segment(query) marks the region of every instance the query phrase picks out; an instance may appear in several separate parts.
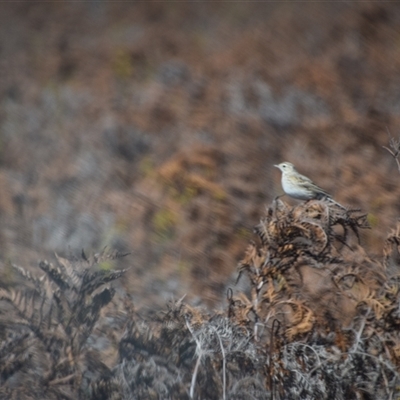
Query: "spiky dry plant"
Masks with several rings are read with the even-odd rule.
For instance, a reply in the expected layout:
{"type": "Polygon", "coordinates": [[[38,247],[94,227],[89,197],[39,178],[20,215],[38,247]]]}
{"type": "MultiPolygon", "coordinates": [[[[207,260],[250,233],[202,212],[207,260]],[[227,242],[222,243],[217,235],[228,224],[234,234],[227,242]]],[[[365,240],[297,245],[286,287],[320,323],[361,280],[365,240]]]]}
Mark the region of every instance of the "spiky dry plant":
{"type": "Polygon", "coordinates": [[[370,259],[355,239],[359,239],[359,229],[367,227],[366,216],[355,210],[346,210],[326,201],[311,201],[292,207],[277,199],[255,230],[259,238],[259,244],[251,243],[239,267],[239,276],[246,274],[250,283],[250,297],[244,297],[242,293],[230,298],[230,314],[234,320],[252,331],[255,339],[269,357],[267,388],[275,399],[303,398],[308,399],[342,399],[393,398],[398,395],[399,375],[397,369],[398,364],[400,287],[399,227],[386,241],[384,261],[380,262],[370,259]]]}
{"type": "Polygon", "coordinates": [[[132,315],[124,336],[120,343],[120,363],[114,368],[112,376],[98,380],[94,386],[93,399],[183,399],[247,399],[249,395],[259,399],[267,399],[263,376],[266,359],[258,350],[247,330],[237,325],[222,313],[210,314],[179,301],[169,304],[166,312],[147,320],[140,319],[132,315]]]}
{"type": "Polygon", "coordinates": [[[21,267],[11,265],[22,277],[27,285],[19,289],[0,289],[0,298],[1,302],[0,321],[2,341],[0,348],[0,398],[12,398],[75,399],[87,391],[89,378],[102,374],[107,369],[100,359],[98,352],[86,345],[100,316],[100,312],[113,298],[115,290],[106,284],[120,277],[125,271],[113,271],[99,268],[97,264],[123,256],[117,253],[109,253],[104,252],[88,258],[82,251],[82,258],[71,260],[56,256],[56,264],[41,260],[39,267],[45,273],[38,278],[21,267]]]}
{"type": "Polygon", "coordinates": [[[366,262],[366,255],[360,259],[361,253],[357,245],[352,245],[354,252],[346,248],[350,229],[358,236],[358,229],[366,226],[365,216],[341,208],[331,203],[323,201],[311,201],[292,208],[277,199],[268,211],[267,215],[255,229],[262,245],[251,243],[244,258],[240,263],[239,274],[246,273],[251,282],[252,298],[250,311],[257,316],[257,326],[269,327],[276,318],[288,339],[311,331],[316,324],[328,324],[330,329],[334,330],[336,325],[341,325],[345,318],[352,320],[356,306],[354,299],[356,288],[364,294],[378,276],[371,261],[366,262]],[[346,285],[352,287],[345,291],[346,285]],[[329,318],[318,318],[322,316],[329,316],[329,318]],[[335,308],[329,306],[336,304],[335,308]],[[342,256],[341,251],[347,256],[342,256]]]}
{"type": "Polygon", "coordinates": [[[209,314],[186,305],[181,301],[171,304],[164,315],[144,320],[132,315],[128,327],[120,344],[120,362],[109,376],[93,384],[93,398],[100,399],[243,399],[399,399],[400,376],[398,372],[400,299],[399,293],[400,243],[400,226],[386,240],[383,263],[370,259],[359,244],[359,229],[367,227],[366,217],[357,210],[347,210],[327,201],[312,201],[292,207],[277,199],[272,205],[256,230],[260,243],[251,243],[239,268],[239,275],[247,276],[249,283],[249,295],[240,290],[235,294],[229,289],[227,315],[220,313],[209,314]]]}
{"type": "Polygon", "coordinates": [[[381,146],[385,149],[386,149],[395,160],[399,171],[400,173],[400,159],[399,161],[400,153],[400,138],[396,139],[392,137],[388,129],[389,143],[389,147],[385,146],[381,146]]]}
{"type": "Polygon", "coordinates": [[[385,242],[383,260],[375,261],[369,257],[359,243],[359,230],[367,227],[366,216],[355,210],[347,210],[328,201],[311,201],[292,207],[277,199],[255,230],[259,243],[251,243],[239,267],[239,276],[247,278],[249,291],[228,289],[228,307],[226,311],[210,313],[187,305],[182,300],[169,304],[164,312],[158,311],[143,317],[128,300],[118,302],[106,320],[113,325],[119,359],[107,366],[102,363],[100,350],[93,345],[95,326],[106,326],[100,311],[113,297],[114,291],[105,284],[121,276],[122,272],[95,269],[95,264],[104,261],[109,255],[71,261],[58,257],[56,265],[46,262],[38,264],[45,274],[37,278],[21,268],[13,266],[31,286],[22,290],[0,290],[3,309],[1,313],[0,378],[0,398],[120,400],[125,399],[210,399],[258,400],[309,399],[400,399],[400,222],[385,242]],[[124,307],[122,321],[117,327],[112,321],[117,319],[118,307],[124,307]]]}

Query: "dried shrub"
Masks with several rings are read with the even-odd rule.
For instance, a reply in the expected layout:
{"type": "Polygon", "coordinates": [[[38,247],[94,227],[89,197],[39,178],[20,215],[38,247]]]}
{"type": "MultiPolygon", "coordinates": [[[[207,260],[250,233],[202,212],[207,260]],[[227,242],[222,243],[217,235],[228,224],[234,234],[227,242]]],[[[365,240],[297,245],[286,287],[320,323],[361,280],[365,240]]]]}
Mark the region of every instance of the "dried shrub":
{"type": "Polygon", "coordinates": [[[123,256],[117,253],[104,253],[87,257],[82,251],[82,258],[71,260],[56,256],[56,264],[41,260],[39,267],[44,273],[41,277],[36,277],[22,267],[12,266],[24,280],[26,286],[20,289],[0,289],[0,299],[2,303],[0,324],[2,333],[2,341],[0,347],[0,398],[20,398],[71,399],[79,397],[88,390],[89,376],[95,377],[103,374],[108,368],[101,360],[100,353],[93,347],[88,346],[88,340],[100,318],[100,312],[113,298],[116,291],[107,284],[122,276],[125,271],[114,271],[98,268],[98,264],[123,256]]]}
{"type": "Polygon", "coordinates": [[[0,349],[0,395],[4,397],[45,399],[64,398],[107,400],[128,399],[316,399],[372,399],[397,398],[399,394],[400,322],[399,305],[400,223],[386,240],[382,260],[372,260],[359,243],[360,229],[367,228],[366,217],[357,210],[346,209],[328,200],[311,201],[292,207],[277,199],[268,209],[266,215],[255,229],[258,239],[250,244],[243,259],[239,264],[239,279],[248,279],[248,289],[228,289],[228,308],[224,311],[211,313],[184,303],[183,299],[168,304],[165,310],[141,314],[127,298],[117,303],[107,316],[99,313],[114,295],[113,289],[104,286],[124,273],[92,268],[97,262],[103,263],[110,255],[70,261],[58,257],[56,266],[44,261],[38,265],[46,273],[38,279],[20,267],[15,267],[30,286],[22,290],[1,290],[1,300],[9,306],[2,311],[3,338],[0,349]],[[101,330],[94,331],[100,325],[105,332],[110,324],[118,357],[110,366],[101,361],[101,351],[88,340],[102,335],[101,330]]]}
{"type": "Polygon", "coordinates": [[[399,341],[397,311],[399,303],[398,291],[399,253],[399,227],[386,241],[383,262],[371,260],[359,244],[359,230],[368,227],[365,216],[354,210],[348,210],[328,201],[310,201],[292,208],[276,199],[255,231],[259,238],[259,244],[251,243],[239,267],[239,276],[246,275],[250,283],[250,297],[245,297],[242,292],[230,298],[230,314],[233,319],[253,333],[254,338],[269,355],[268,372],[269,376],[267,388],[275,398],[320,398],[324,399],[389,398],[397,393],[397,386],[399,382],[397,346],[399,341]]]}

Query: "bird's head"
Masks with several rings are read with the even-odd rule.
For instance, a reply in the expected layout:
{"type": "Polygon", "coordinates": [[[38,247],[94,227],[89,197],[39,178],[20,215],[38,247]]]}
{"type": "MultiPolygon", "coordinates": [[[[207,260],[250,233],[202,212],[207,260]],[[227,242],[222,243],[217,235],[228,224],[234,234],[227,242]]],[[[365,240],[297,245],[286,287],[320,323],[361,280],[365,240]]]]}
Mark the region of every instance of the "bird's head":
{"type": "Polygon", "coordinates": [[[293,164],[289,162],[284,162],[277,165],[273,165],[278,168],[282,171],[282,173],[286,173],[295,172],[296,170],[293,164]]]}

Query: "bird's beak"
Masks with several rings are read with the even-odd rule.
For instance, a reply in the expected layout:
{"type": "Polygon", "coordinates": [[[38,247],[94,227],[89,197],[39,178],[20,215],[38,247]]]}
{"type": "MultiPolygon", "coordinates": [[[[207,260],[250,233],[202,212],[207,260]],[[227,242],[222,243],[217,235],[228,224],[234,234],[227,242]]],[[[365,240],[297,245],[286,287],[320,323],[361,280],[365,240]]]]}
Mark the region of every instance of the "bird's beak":
{"type": "Polygon", "coordinates": [[[274,165],[274,167],[279,168],[279,165],[274,165]]]}

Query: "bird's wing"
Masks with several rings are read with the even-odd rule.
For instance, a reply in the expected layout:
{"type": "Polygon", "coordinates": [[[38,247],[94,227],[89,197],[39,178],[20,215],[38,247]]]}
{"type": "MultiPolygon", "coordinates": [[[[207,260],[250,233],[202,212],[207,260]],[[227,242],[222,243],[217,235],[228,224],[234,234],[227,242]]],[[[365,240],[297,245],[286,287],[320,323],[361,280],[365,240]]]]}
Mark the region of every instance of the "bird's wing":
{"type": "Polygon", "coordinates": [[[303,175],[299,175],[299,179],[300,178],[298,182],[299,186],[310,189],[317,192],[327,196],[327,197],[331,197],[330,194],[323,189],[317,185],[310,179],[307,177],[303,175]]]}
{"type": "Polygon", "coordinates": [[[307,182],[312,184],[315,185],[308,177],[304,176],[305,175],[298,174],[299,181],[301,180],[303,182],[307,182]]]}

